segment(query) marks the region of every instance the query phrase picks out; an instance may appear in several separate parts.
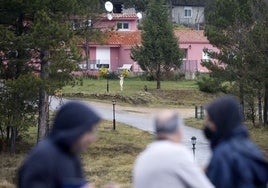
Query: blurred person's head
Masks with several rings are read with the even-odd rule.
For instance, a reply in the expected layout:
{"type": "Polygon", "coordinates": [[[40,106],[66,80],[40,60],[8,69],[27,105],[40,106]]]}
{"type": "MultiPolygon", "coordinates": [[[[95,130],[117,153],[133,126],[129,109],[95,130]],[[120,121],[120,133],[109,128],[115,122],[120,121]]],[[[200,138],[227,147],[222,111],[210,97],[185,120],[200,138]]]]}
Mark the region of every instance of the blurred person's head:
{"type": "Polygon", "coordinates": [[[204,130],[205,136],[211,141],[212,147],[216,146],[220,140],[227,139],[231,137],[232,137],[232,133],[234,129],[240,126],[242,126],[243,119],[240,108],[239,104],[236,99],[232,96],[225,96],[217,99],[211,103],[206,107],[206,124],[204,130]]]}
{"type": "Polygon", "coordinates": [[[163,111],[162,113],[158,115],[155,119],[155,124],[156,138],[159,140],[167,140],[178,143],[181,142],[182,136],[180,127],[183,125],[183,121],[179,116],[179,115],[174,112],[170,111],[163,111]]]}
{"type": "Polygon", "coordinates": [[[63,105],[57,113],[55,118],[53,127],[50,136],[53,141],[63,149],[76,154],[79,153],[84,152],[90,144],[96,140],[96,132],[97,126],[101,119],[99,115],[95,111],[85,104],[78,102],[68,102],[67,104],[63,105]]]}

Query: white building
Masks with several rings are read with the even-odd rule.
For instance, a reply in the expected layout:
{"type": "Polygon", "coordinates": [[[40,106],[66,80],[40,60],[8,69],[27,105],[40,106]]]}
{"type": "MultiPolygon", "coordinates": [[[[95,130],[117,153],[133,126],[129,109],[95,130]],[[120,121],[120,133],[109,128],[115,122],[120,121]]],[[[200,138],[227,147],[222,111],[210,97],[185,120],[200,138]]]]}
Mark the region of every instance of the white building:
{"type": "Polygon", "coordinates": [[[172,0],[173,7],[172,8],[172,21],[178,24],[187,26],[192,27],[196,29],[202,29],[202,27],[205,21],[204,16],[205,3],[204,0],[172,0]]]}

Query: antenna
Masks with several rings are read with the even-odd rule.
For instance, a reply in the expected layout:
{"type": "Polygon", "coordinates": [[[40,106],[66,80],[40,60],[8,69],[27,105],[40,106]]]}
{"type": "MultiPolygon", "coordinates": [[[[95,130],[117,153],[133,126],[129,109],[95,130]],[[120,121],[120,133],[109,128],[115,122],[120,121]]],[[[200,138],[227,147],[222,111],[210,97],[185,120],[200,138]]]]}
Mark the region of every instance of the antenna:
{"type": "Polygon", "coordinates": [[[107,19],[110,20],[114,19],[113,18],[112,14],[108,13],[107,15],[107,19]]]}
{"type": "Polygon", "coordinates": [[[109,1],[108,0],[105,4],[105,8],[107,12],[112,12],[113,10],[113,4],[109,1]]]}
{"type": "Polygon", "coordinates": [[[141,17],[143,17],[141,12],[139,12],[138,11],[137,16],[139,20],[143,18],[141,17]]]}

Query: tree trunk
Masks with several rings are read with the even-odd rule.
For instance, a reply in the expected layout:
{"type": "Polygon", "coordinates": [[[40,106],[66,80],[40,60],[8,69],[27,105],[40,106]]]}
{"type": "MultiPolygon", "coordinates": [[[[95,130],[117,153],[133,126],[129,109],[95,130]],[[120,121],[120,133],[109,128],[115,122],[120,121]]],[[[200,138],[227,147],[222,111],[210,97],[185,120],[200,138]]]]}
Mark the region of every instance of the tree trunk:
{"type": "Polygon", "coordinates": [[[262,99],[261,90],[259,87],[258,92],[258,111],[259,121],[259,125],[263,124],[262,123],[262,99]]]}
{"type": "Polygon", "coordinates": [[[10,149],[10,153],[15,153],[16,145],[16,141],[17,133],[16,135],[17,132],[16,127],[12,126],[14,127],[11,127],[11,136],[10,149]]]}
{"type": "Polygon", "coordinates": [[[156,77],[157,83],[157,89],[161,89],[161,76],[160,65],[161,64],[157,65],[156,77]]]}
{"type": "Polygon", "coordinates": [[[245,116],[244,101],[244,86],[242,81],[240,79],[239,88],[239,95],[240,101],[241,111],[244,118],[245,116]]]}
{"type": "Polygon", "coordinates": [[[255,106],[254,97],[250,97],[248,100],[248,107],[250,111],[250,118],[254,127],[255,127],[255,115],[256,117],[255,110],[255,106]]]}
{"type": "MultiPolygon", "coordinates": [[[[48,94],[46,90],[45,83],[43,83],[40,88],[39,95],[39,108],[38,127],[38,133],[37,140],[38,142],[44,138],[47,135],[48,131],[48,124],[47,119],[48,121],[49,105],[49,98],[48,94]]],[[[45,81],[49,76],[49,64],[48,59],[49,53],[48,51],[44,51],[41,55],[41,71],[40,76],[43,81],[45,81]]]]}
{"type": "Polygon", "coordinates": [[[263,124],[265,127],[268,123],[268,84],[266,83],[265,82],[264,93],[264,97],[263,112],[263,124]]]}
{"type": "Polygon", "coordinates": [[[157,79],[157,89],[161,89],[161,83],[160,79],[157,79]]]}
{"type": "Polygon", "coordinates": [[[7,125],[6,130],[6,143],[8,143],[10,138],[10,127],[11,126],[7,125]]]}
{"type": "Polygon", "coordinates": [[[48,97],[49,97],[46,91],[44,90],[42,91],[40,91],[39,100],[39,109],[38,126],[38,135],[37,139],[38,143],[40,141],[47,135],[48,131],[48,121],[47,123],[49,110],[48,101],[48,97]]]}

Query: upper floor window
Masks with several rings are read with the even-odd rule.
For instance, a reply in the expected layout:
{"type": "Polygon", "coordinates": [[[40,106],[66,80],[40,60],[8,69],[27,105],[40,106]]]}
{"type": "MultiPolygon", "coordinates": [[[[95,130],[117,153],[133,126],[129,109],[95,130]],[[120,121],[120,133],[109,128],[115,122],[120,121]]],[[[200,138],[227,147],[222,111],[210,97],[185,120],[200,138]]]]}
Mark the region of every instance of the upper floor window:
{"type": "Polygon", "coordinates": [[[192,7],[184,7],[184,17],[187,18],[191,18],[192,16],[192,7]]]}
{"type": "Polygon", "coordinates": [[[129,22],[118,22],[117,25],[117,30],[122,30],[120,31],[125,30],[130,30],[130,26],[129,22]]]}

